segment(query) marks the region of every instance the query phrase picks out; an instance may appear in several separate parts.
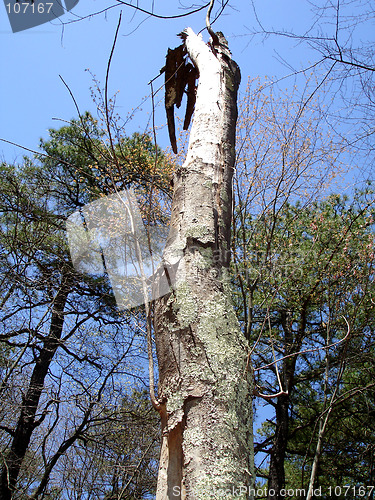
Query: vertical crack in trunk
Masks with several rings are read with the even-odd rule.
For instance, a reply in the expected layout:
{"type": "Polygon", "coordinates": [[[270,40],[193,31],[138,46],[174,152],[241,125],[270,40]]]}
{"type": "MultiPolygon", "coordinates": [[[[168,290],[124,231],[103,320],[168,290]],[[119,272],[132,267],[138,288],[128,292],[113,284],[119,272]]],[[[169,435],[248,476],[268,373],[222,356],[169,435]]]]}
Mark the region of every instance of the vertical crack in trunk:
{"type": "Polygon", "coordinates": [[[168,445],[169,455],[167,475],[168,479],[168,497],[171,498],[181,499],[181,492],[174,487],[177,485],[182,485],[182,479],[183,459],[182,440],[183,434],[182,421],[168,434],[168,445]]]}

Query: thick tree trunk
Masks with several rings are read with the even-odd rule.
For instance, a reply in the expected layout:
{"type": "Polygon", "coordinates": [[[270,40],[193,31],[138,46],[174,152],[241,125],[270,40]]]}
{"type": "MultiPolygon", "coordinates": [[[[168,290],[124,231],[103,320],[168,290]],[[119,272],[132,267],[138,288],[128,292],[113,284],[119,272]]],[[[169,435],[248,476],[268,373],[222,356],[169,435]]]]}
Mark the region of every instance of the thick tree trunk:
{"type": "Polygon", "coordinates": [[[63,329],[64,319],[63,312],[68,295],[70,291],[68,282],[62,282],[61,287],[55,298],[51,315],[51,321],[49,333],[45,338],[44,343],[36,360],[27,391],[23,398],[21,411],[13,437],[11,447],[5,459],[5,462],[0,477],[0,500],[11,500],[12,496],[23,461],[30,442],[31,436],[35,428],[42,422],[43,415],[38,422],[36,416],[40,398],[44,387],[44,382],[52,360],[57,350],[63,329]]]}
{"type": "Polygon", "coordinates": [[[250,488],[254,481],[252,434],[252,381],[248,359],[248,346],[241,331],[232,306],[228,278],[232,200],[232,180],[235,150],[236,100],[240,77],[237,65],[232,61],[224,38],[220,37],[220,44],[212,48],[205,43],[188,28],[186,45],[190,58],[199,70],[199,81],[195,114],[186,162],[175,174],[171,226],[164,257],[169,283],[173,282],[173,291],[157,301],[155,313],[156,342],[159,367],[159,399],[161,403],[162,427],[162,447],[156,499],[210,499],[223,495],[227,498],[251,498],[250,488]]]}

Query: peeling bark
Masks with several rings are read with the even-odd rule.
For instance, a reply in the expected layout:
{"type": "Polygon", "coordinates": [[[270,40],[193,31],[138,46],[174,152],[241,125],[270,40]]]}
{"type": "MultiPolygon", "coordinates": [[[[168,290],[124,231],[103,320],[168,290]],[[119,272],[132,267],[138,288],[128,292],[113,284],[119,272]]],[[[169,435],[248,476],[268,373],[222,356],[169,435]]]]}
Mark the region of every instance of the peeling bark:
{"type": "Polygon", "coordinates": [[[163,437],[156,499],[208,499],[223,495],[227,498],[252,498],[248,491],[254,481],[252,433],[252,379],[248,363],[248,346],[240,328],[232,306],[228,277],[232,199],[232,181],[235,150],[236,100],[240,75],[237,65],[232,61],[224,37],[220,37],[220,44],[214,47],[206,45],[189,27],[186,31],[186,46],[189,56],[200,72],[195,112],[186,161],[175,173],[171,226],[164,257],[168,280],[173,279],[173,290],[157,301],[155,311],[155,329],[159,371],[159,399],[161,403],[162,431],[163,437]]]}

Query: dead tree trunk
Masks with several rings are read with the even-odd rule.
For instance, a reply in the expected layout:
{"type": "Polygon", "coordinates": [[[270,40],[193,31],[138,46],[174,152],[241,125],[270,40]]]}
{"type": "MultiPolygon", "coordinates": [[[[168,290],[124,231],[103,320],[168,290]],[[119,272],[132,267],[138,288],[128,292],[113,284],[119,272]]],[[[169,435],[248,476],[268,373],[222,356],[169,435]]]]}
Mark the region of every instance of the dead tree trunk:
{"type": "Polygon", "coordinates": [[[164,257],[167,277],[174,289],[157,302],[155,312],[155,329],[159,371],[159,397],[162,419],[162,447],[156,499],[210,499],[223,495],[227,498],[251,498],[249,491],[254,479],[252,460],[252,384],[248,361],[248,347],[240,328],[232,306],[228,278],[232,200],[232,180],[235,152],[236,99],[240,76],[238,67],[231,57],[225,38],[219,35],[219,39],[207,46],[191,29],[187,29],[185,42],[189,57],[200,71],[195,113],[186,161],[175,173],[171,226],[164,257]]]}

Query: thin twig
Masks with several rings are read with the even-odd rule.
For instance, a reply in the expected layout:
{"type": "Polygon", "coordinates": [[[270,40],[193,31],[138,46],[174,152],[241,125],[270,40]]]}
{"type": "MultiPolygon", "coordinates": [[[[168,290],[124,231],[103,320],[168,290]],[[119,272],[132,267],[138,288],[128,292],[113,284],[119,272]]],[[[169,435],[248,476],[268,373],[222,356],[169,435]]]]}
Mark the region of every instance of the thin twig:
{"type": "MultiPolygon", "coordinates": [[[[328,346],[326,346],[310,349],[305,350],[296,352],[297,353],[292,353],[261,367],[257,368],[254,369],[254,372],[257,371],[267,368],[274,365],[275,364],[288,358],[296,356],[302,354],[314,352],[323,350],[327,350],[338,345],[339,344],[345,341],[348,337],[350,333],[349,329],[348,331],[344,338],[328,346]]],[[[345,321],[347,320],[344,317],[345,321]]]]}

